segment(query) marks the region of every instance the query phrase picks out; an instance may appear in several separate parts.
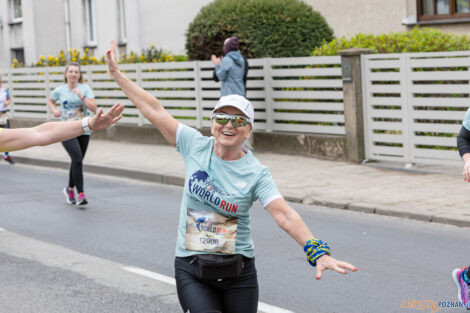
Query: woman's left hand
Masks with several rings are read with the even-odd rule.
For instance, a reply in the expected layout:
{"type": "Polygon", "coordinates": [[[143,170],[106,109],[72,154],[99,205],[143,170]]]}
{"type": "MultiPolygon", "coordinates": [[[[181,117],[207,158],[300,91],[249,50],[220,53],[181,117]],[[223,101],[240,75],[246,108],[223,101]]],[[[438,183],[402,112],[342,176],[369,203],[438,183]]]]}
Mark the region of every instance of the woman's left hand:
{"type": "Polygon", "coordinates": [[[337,260],[329,255],[325,254],[318,259],[316,263],[317,273],[315,277],[317,280],[321,279],[324,270],[333,270],[339,273],[343,274],[347,274],[347,270],[356,271],[357,271],[357,267],[356,267],[349,263],[337,260]]]}

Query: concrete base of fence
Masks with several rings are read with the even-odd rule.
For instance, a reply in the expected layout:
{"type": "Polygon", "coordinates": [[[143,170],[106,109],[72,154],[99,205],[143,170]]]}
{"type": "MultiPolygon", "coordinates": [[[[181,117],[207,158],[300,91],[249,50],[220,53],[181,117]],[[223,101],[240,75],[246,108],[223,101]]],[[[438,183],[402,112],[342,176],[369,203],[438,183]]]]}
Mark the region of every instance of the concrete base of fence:
{"type": "MultiPolygon", "coordinates": [[[[345,151],[346,143],[346,137],[338,135],[305,134],[278,132],[257,132],[255,131],[252,136],[251,144],[256,152],[285,154],[309,156],[323,159],[327,159],[343,161],[348,161],[345,151]]],[[[151,125],[140,126],[120,124],[104,130],[93,132],[92,137],[97,139],[106,140],[126,141],[134,143],[149,144],[166,144],[165,140],[155,127],[151,125]]],[[[39,120],[11,119],[11,128],[30,127],[35,126],[44,122],[39,120]]],[[[204,135],[210,136],[210,129],[207,128],[200,130],[204,135]]]]}

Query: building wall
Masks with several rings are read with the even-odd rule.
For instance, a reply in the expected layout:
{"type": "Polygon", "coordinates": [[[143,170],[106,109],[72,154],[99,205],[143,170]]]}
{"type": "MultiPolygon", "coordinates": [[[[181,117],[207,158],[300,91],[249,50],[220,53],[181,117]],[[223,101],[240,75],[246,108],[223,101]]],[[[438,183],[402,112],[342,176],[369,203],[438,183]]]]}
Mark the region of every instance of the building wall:
{"type": "Polygon", "coordinates": [[[386,33],[393,31],[397,32],[406,30],[406,27],[401,24],[402,20],[408,16],[408,11],[407,0],[395,0],[391,1],[377,0],[331,0],[327,1],[323,0],[303,0],[308,4],[312,6],[314,10],[320,12],[334,31],[335,37],[341,37],[343,36],[350,37],[360,32],[377,34],[386,33]]]}
{"type": "MultiPolygon", "coordinates": [[[[159,48],[178,54],[185,53],[185,34],[190,23],[203,7],[214,0],[124,0],[127,35],[127,43],[119,45],[119,52],[140,51],[154,44],[159,48]]],[[[22,0],[23,14],[23,22],[18,24],[10,24],[10,0],[0,0],[0,16],[4,25],[0,29],[0,67],[4,68],[11,64],[11,48],[24,48],[26,64],[28,65],[38,60],[39,56],[57,55],[60,50],[67,51],[66,30],[64,8],[64,0],[22,0]]],[[[352,36],[360,32],[376,34],[408,30],[416,24],[416,0],[395,0],[391,1],[377,0],[303,0],[321,13],[333,29],[336,36],[352,36]]],[[[90,54],[100,57],[108,48],[110,39],[119,39],[119,0],[95,0],[95,11],[97,38],[97,45],[90,50],[90,54]]],[[[87,38],[85,0],[69,0],[71,47],[83,50],[87,45],[87,38]]],[[[461,34],[470,34],[470,24],[437,24],[431,26],[450,32],[461,34]]]]}

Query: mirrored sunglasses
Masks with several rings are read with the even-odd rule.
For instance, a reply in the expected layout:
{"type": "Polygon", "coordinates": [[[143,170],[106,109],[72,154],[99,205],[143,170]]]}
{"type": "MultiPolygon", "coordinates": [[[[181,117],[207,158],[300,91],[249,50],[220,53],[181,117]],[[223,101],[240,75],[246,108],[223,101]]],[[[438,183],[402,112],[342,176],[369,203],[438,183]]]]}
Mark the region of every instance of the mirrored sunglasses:
{"type": "Polygon", "coordinates": [[[227,124],[230,119],[232,126],[236,128],[246,126],[248,122],[248,120],[246,117],[238,115],[231,115],[224,113],[215,113],[213,116],[214,121],[219,124],[223,125],[227,124]]]}

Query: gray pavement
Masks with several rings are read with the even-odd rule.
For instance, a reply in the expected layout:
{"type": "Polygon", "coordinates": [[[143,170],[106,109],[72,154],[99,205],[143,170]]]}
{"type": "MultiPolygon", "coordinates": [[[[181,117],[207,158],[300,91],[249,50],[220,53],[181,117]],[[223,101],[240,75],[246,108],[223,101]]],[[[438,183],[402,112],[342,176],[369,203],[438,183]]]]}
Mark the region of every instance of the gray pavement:
{"type": "MultiPolygon", "coordinates": [[[[403,164],[377,163],[362,165],[344,162],[321,160],[308,157],[254,152],[261,163],[268,166],[281,192],[287,200],[308,204],[317,204],[325,206],[374,214],[387,215],[433,222],[450,224],[470,228],[470,207],[468,203],[468,193],[470,186],[462,180],[460,165],[450,166],[418,166],[408,170],[403,170],[403,164]]],[[[162,145],[137,144],[126,142],[96,140],[92,139],[84,163],[86,172],[104,174],[177,185],[182,185],[184,180],[184,161],[172,146],[162,145]]],[[[36,147],[11,154],[18,163],[22,163],[63,168],[68,168],[70,159],[60,143],[44,147],[36,147]]]]}

